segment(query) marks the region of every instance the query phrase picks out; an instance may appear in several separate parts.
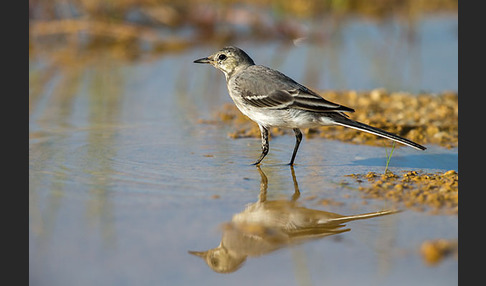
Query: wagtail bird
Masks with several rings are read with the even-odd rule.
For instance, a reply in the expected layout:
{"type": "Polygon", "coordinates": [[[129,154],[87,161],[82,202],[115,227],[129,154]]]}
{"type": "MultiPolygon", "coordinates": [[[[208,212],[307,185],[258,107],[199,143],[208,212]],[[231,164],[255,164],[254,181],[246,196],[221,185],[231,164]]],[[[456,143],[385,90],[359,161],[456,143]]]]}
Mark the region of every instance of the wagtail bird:
{"type": "Polygon", "coordinates": [[[262,153],[254,165],[259,165],[269,151],[268,130],[272,127],[276,127],[293,129],[296,137],[296,141],[289,165],[293,165],[302,137],[301,128],[313,128],[324,125],[339,125],[352,128],[380,136],[420,150],[425,150],[425,147],[414,142],[383,130],[350,119],[344,112],[354,112],[354,109],[328,101],[313,91],[278,71],[261,65],[255,65],[254,61],[242,50],[233,46],[228,46],[207,57],[196,60],[193,63],[201,63],[210,64],[224,73],[229,94],[237,107],[242,113],[258,124],[261,132],[262,146],[262,153]]]}

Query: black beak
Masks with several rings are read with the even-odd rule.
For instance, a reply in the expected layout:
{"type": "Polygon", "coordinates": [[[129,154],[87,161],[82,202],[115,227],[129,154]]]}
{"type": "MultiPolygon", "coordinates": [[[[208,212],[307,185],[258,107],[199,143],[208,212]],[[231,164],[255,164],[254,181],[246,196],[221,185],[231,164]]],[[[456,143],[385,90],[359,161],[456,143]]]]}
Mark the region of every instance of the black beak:
{"type": "Polygon", "coordinates": [[[210,63],[210,59],[207,57],[199,59],[198,59],[194,61],[194,63],[198,63],[209,64],[210,63]]]}

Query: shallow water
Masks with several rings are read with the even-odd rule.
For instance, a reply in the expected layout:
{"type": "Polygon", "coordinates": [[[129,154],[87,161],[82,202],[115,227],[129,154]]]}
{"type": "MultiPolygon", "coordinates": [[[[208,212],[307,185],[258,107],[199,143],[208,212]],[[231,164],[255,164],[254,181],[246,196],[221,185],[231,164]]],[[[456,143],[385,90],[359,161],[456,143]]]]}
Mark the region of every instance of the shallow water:
{"type": "MultiPolygon", "coordinates": [[[[275,285],[345,285],[354,284],[377,285],[457,285],[457,259],[447,258],[436,266],[426,266],[418,251],[423,240],[439,238],[458,239],[458,218],[453,215],[436,215],[405,209],[400,213],[345,223],[350,231],[305,241],[254,257],[248,257],[241,267],[231,274],[217,274],[199,257],[192,255],[187,251],[204,251],[219,245],[224,228],[220,227],[259,199],[262,181],[259,170],[251,164],[260,154],[260,140],[252,138],[234,140],[227,137],[230,127],[218,124],[201,124],[199,119],[213,119],[221,104],[229,101],[222,74],[208,66],[194,65],[193,60],[207,55],[217,47],[202,47],[179,54],[127,63],[104,58],[93,64],[77,67],[53,65],[48,58],[30,58],[29,129],[29,268],[31,285],[194,285],[245,285],[252,283],[275,285]]],[[[312,44],[295,47],[283,46],[277,43],[237,43],[259,63],[275,67],[314,89],[348,89],[367,90],[378,87],[394,90],[440,92],[444,90],[457,91],[457,17],[439,17],[416,24],[418,41],[399,47],[405,28],[394,22],[382,27],[371,23],[354,22],[342,28],[340,40],[318,47],[312,44]],[[382,47],[386,53],[379,53],[377,47],[382,47]]],[[[351,144],[318,138],[304,139],[296,159],[295,178],[301,194],[297,201],[307,208],[345,215],[366,213],[396,207],[389,201],[362,199],[356,181],[343,175],[356,173],[383,172],[386,161],[385,148],[351,144]],[[322,199],[334,202],[324,206],[322,199]]],[[[289,161],[294,142],[293,136],[272,137],[269,153],[261,169],[268,178],[267,201],[290,200],[295,190],[291,169],[285,164],[289,161]]],[[[389,168],[396,173],[407,170],[430,172],[457,170],[458,151],[431,145],[425,153],[404,147],[395,149],[389,168]]]]}

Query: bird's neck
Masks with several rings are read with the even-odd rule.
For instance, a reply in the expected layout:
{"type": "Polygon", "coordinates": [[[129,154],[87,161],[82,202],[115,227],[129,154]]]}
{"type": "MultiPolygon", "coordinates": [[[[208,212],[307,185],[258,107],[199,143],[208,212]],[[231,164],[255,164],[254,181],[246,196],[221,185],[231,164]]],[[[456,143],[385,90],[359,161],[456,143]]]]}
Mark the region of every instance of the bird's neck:
{"type": "Polygon", "coordinates": [[[224,74],[226,78],[227,83],[233,76],[234,76],[244,70],[250,66],[252,65],[250,64],[246,65],[240,65],[237,67],[236,67],[230,71],[223,71],[224,74]]]}

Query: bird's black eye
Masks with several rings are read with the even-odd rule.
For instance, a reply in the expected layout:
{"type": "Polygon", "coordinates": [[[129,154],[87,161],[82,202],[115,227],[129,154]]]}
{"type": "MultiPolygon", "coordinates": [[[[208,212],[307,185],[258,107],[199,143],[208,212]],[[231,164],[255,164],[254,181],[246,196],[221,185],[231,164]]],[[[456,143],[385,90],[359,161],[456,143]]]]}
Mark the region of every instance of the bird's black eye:
{"type": "Polygon", "coordinates": [[[218,59],[221,60],[225,60],[227,58],[226,55],[222,54],[220,55],[219,55],[218,59]]]}

